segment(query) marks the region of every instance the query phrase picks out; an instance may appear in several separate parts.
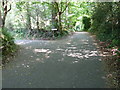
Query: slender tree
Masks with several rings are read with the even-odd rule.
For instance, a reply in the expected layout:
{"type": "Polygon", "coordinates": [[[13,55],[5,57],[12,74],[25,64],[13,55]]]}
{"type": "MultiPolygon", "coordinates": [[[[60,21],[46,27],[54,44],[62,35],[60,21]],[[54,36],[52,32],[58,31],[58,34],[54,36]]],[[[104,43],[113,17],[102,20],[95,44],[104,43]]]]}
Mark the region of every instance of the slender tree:
{"type": "Polygon", "coordinates": [[[8,0],[2,0],[2,9],[3,13],[2,11],[3,15],[1,19],[2,19],[2,28],[6,27],[5,26],[5,22],[7,14],[11,9],[11,3],[9,6],[8,0]],[[8,9],[8,7],[9,7],[9,8],[8,9]]]}
{"type": "Polygon", "coordinates": [[[67,1],[63,3],[64,2],[58,2],[55,0],[53,0],[52,5],[52,10],[51,8],[52,12],[52,22],[53,28],[57,28],[62,34],[62,25],[61,21],[62,19],[62,15],[66,10],[70,2],[67,2],[67,1]]]}
{"type": "Polygon", "coordinates": [[[62,15],[66,10],[68,7],[70,2],[65,1],[67,2],[65,2],[65,7],[63,8],[62,9],[63,5],[61,1],[60,6],[61,7],[57,9],[59,9],[58,12],[59,10],[58,14],[59,20],[58,18],[59,22],[59,29],[61,32],[62,34],[62,25],[61,21],[62,19],[62,15]]]}
{"type": "Polygon", "coordinates": [[[51,12],[52,10],[52,28],[56,28],[59,29],[58,23],[58,19],[57,14],[59,11],[58,6],[58,2],[57,2],[54,0],[52,3],[51,12]]]}
{"type": "Polygon", "coordinates": [[[31,17],[31,12],[29,11],[29,7],[30,5],[28,1],[26,4],[26,8],[27,14],[26,12],[27,16],[27,26],[30,31],[31,29],[31,19],[30,15],[31,17]]]}

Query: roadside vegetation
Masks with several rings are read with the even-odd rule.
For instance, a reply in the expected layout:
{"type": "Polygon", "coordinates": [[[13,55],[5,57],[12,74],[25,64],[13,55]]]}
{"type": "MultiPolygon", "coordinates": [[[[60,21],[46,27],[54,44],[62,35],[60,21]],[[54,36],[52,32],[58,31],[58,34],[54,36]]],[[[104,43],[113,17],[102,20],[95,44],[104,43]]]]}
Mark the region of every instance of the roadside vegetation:
{"type": "Polygon", "coordinates": [[[105,61],[106,66],[108,73],[107,71],[107,76],[106,76],[109,80],[109,86],[112,88],[117,87],[115,88],[120,88],[120,3],[118,2],[108,2],[110,3],[106,2],[108,3],[96,3],[96,5],[94,7],[93,13],[91,18],[92,22],[91,27],[89,30],[91,32],[95,34],[99,40],[99,44],[101,47],[101,49],[103,53],[105,56],[103,60],[105,61]]]}
{"type": "Polygon", "coordinates": [[[17,47],[14,42],[14,38],[8,33],[6,29],[0,29],[0,34],[1,32],[0,39],[1,37],[0,42],[3,42],[0,44],[0,48],[2,55],[1,54],[2,61],[2,65],[3,65],[8,62],[7,57],[10,56],[16,51],[17,47]]]}

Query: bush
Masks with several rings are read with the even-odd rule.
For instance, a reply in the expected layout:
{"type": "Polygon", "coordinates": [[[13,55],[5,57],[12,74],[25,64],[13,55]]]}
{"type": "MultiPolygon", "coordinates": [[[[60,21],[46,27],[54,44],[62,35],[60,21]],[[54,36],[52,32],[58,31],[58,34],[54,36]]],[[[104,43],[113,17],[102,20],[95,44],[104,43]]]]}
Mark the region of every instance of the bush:
{"type": "Polygon", "coordinates": [[[120,29],[119,31],[120,23],[120,19],[119,15],[120,11],[119,3],[98,3],[96,7],[95,5],[94,11],[92,17],[92,24],[90,30],[91,32],[95,33],[100,40],[105,41],[111,41],[113,47],[114,46],[120,46],[120,29]]]}
{"type": "Polygon", "coordinates": [[[116,46],[120,45],[120,40],[118,39],[113,39],[112,42],[113,45],[116,46]]]}
{"type": "Polygon", "coordinates": [[[91,24],[91,19],[88,17],[84,16],[82,21],[84,25],[84,31],[86,31],[90,28],[91,24]]]}
{"type": "Polygon", "coordinates": [[[1,43],[0,47],[2,50],[2,59],[3,57],[2,62],[3,65],[6,61],[6,57],[10,54],[14,52],[15,50],[14,38],[8,33],[6,29],[0,29],[0,34],[1,32],[0,39],[1,37],[0,41],[2,44],[1,43]]]}

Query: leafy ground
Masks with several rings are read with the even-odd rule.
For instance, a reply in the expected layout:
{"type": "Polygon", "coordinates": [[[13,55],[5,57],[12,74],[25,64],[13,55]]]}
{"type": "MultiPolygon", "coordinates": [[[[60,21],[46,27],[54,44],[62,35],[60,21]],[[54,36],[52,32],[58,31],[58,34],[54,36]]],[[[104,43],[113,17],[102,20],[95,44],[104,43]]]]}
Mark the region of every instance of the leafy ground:
{"type": "Polygon", "coordinates": [[[100,42],[100,40],[98,43],[100,47],[101,53],[105,56],[103,58],[105,65],[104,63],[107,72],[106,77],[107,79],[108,77],[108,84],[110,88],[120,88],[120,74],[119,76],[120,72],[120,54],[119,56],[120,52],[117,47],[112,48],[108,48],[109,46],[109,44],[104,42],[100,42]]]}
{"type": "Polygon", "coordinates": [[[103,55],[102,59],[104,64],[105,71],[106,71],[107,84],[109,87],[110,88],[120,88],[120,74],[119,76],[120,72],[120,52],[117,46],[113,47],[109,47],[112,45],[110,43],[112,42],[109,42],[105,41],[107,42],[103,41],[105,42],[99,40],[96,36],[97,35],[94,35],[92,34],[97,43],[99,47],[99,49],[102,55],[103,55]]]}

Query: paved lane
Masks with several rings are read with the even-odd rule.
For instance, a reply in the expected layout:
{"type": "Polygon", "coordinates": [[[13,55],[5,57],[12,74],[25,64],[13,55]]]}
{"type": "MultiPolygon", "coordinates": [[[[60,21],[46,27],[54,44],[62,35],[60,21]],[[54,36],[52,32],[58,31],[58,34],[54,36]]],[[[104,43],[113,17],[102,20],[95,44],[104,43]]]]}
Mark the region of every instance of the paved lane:
{"type": "Polygon", "coordinates": [[[97,49],[93,38],[86,32],[78,32],[80,33],[76,33],[72,36],[70,36],[65,39],[52,41],[36,40],[17,40],[16,43],[21,47],[20,51],[16,54],[15,58],[12,59],[11,62],[6,65],[2,72],[3,74],[3,88],[104,88],[105,86],[104,73],[103,69],[103,65],[101,61],[101,58],[97,49]]]}

